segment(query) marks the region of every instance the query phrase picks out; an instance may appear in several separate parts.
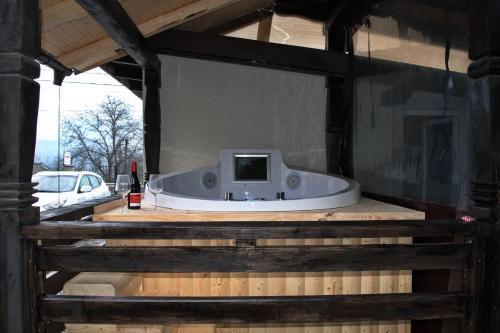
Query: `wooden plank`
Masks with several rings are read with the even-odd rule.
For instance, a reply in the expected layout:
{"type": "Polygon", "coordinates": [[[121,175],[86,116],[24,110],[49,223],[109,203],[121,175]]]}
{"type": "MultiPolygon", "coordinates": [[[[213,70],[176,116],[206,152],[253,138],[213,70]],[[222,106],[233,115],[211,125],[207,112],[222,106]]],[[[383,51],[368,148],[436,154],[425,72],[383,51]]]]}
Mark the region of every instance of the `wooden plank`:
{"type": "Polygon", "coordinates": [[[144,68],[150,68],[156,70],[160,70],[160,61],[157,55],[151,48],[138,28],[117,0],[112,1],[84,0],[76,0],[77,3],[88,12],[125,51],[140,65],[144,68]]]}
{"type": "Polygon", "coordinates": [[[362,198],[359,204],[351,206],[332,209],[305,211],[271,212],[257,212],[253,211],[243,212],[217,212],[187,211],[162,208],[154,210],[152,206],[147,204],[142,205],[140,210],[130,211],[122,214],[119,208],[112,209],[105,212],[93,214],[93,221],[138,221],[173,222],[178,221],[189,222],[212,221],[245,221],[249,222],[262,221],[355,221],[365,220],[367,221],[380,220],[425,220],[425,213],[414,210],[401,207],[366,198],[362,198]]]}
{"type": "MultiPolygon", "coordinates": [[[[81,273],[66,283],[64,287],[63,294],[69,296],[69,295],[86,296],[140,296],[142,287],[142,278],[135,274],[107,273],[81,273]]],[[[66,333],[92,333],[97,331],[101,333],[118,333],[117,325],[109,324],[105,325],[73,324],[66,324],[66,333]]],[[[136,333],[145,333],[147,328],[143,327],[136,327],[136,333]]]]}
{"type": "Polygon", "coordinates": [[[258,24],[257,39],[258,41],[269,42],[270,38],[270,35],[272,27],[273,16],[273,12],[269,10],[265,10],[267,11],[262,11],[261,16],[261,17],[258,24]]]}
{"type": "Polygon", "coordinates": [[[209,31],[212,33],[223,34],[247,24],[252,21],[257,21],[260,16],[258,12],[261,8],[265,8],[274,5],[275,0],[255,0],[251,1],[245,0],[240,0],[218,10],[191,20],[175,27],[175,29],[189,31],[209,31]],[[232,25],[232,29],[223,29],[222,27],[230,22],[234,22],[232,25]],[[246,19],[250,15],[254,19],[252,20],[246,19]]]}
{"type": "MultiPolygon", "coordinates": [[[[343,283],[342,272],[335,272],[331,271],[324,273],[323,288],[323,295],[329,296],[336,295],[343,295],[343,283]]],[[[330,323],[326,323],[323,331],[325,333],[342,333],[342,323],[330,323]]],[[[342,244],[342,239],[334,239],[330,238],[323,241],[324,245],[333,245],[337,246],[342,244]]],[[[373,293],[376,293],[376,290],[369,290],[373,293]]]]}
{"type": "MultiPolygon", "coordinates": [[[[266,293],[257,296],[282,296],[289,295],[290,288],[287,284],[289,273],[256,273],[259,274],[263,274],[260,276],[266,280],[264,282],[267,288],[266,293]]],[[[265,333],[282,333],[286,332],[286,326],[283,324],[257,324],[262,333],[264,327],[265,333]]],[[[270,239],[268,240],[258,240],[257,245],[264,246],[284,246],[294,241],[282,239],[270,239]]]]}
{"type": "MultiPolygon", "coordinates": [[[[158,14],[145,20],[135,22],[142,34],[147,37],[180,24],[204,15],[235,2],[237,0],[204,0],[187,2],[182,6],[174,9],[158,12],[158,14]]],[[[119,47],[111,37],[107,36],[106,37],[97,39],[80,47],[75,48],[57,56],[58,60],[69,68],[75,68],[81,71],[87,70],[123,56],[124,55],[116,51],[119,47]]],[[[56,13],[52,14],[52,10],[49,6],[47,17],[54,17],[54,20],[60,20],[60,16],[56,13]]],[[[80,15],[71,19],[78,20],[83,19],[80,15]]],[[[78,12],[78,8],[71,8],[71,12],[78,12]]],[[[51,24],[51,22],[46,23],[51,24]]]]}
{"type": "Polygon", "coordinates": [[[441,269],[461,269],[469,266],[470,245],[449,244],[419,244],[417,245],[378,245],[356,246],[278,247],[243,248],[227,247],[107,247],[103,248],[62,246],[40,247],[38,254],[38,269],[46,271],[69,271],[92,272],[106,271],[113,272],[170,272],[174,273],[193,272],[312,272],[343,270],[349,271],[372,270],[416,269],[420,270],[441,269]]]}
{"type": "MultiPolygon", "coordinates": [[[[388,270],[384,270],[379,273],[380,278],[379,292],[384,294],[388,293],[392,293],[395,291],[394,280],[394,271],[388,270]]],[[[393,321],[385,321],[380,323],[379,322],[378,333],[397,333],[397,322],[393,321]]],[[[394,242],[394,239],[386,237],[384,238],[379,238],[380,244],[390,244],[394,242]]]]}
{"type": "Polygon", "coordinates": [[[265,67],[322,75],[328,75],[340,78],[344,78],[347,74],[348,70],[347,56],[342,53],[333,53],[322,50],[282,44],[277,44],[245,39],[222,36],[205,33],[174,30],[168,30],[147,39],[158,53],[221,61],[245,65],[265,67]]]}
{"type": "MultiPolygon", "coordinates": [[[[318,272],[315,271],[311,272],[306,272],[304,279],[304,295],[308,296],[313,295],[323,295],[323,287],[324,281],[323,276],[323,272],[318,272]]],[[[309,333],[322,333],[323,329],[323,323],[314,323],[316,324],[307,323],[305,326],[305,331],[309,333]]],[[[304,241],[304,245],[313,246],[323,246],[323,239],[307,239],[304,241]]]]}
{"type": "MultiPolygon", "coordinates": [[[[348,269],[342,271],[342,277],[343,295],[361,294],[361,272],[348,269]]],[[[360,325],[342,325],[342,331],[345,333],[360,333],[360,325]]],[[[343,238],[341,243],[345,246],[353,246],[360,245],[361,239],[357,238],[343,238]]],[[[369,268],[365,268],[367,269],[362,270],[369,270],[369,268]]]]}
{"type": "MultiPolygon", "coordinates": [[[[285,273],[285,296],[301,296],[305,295],[305,274],[302,272],[293,271],[285,273]]],[[[275,333],[301,333],[305,331],[303,324],[290,321],[287,321],[286,328],[284,331],[279,328],[275,328],[279,332],[272,332],[275,333]]],[[[285,241],[287,246],[297,246],[304,245],[304,240],[298,239],[288,239],[285,241]]]]}
{"type": "MultiPolygon", "coordinates": [[[[362,271],[360,275],[360,294],[376,294],[381,293],[380,289],[381,279],[379,271],[362,271]]],[[[361,333],[378,332],[379,330],[379,322],[362,322],[359,328],[361,333]]],[[[363,245],[371,245],[378,244],[380,240],[379,238],[362,238],[359,242],[363,245]]],[[[401,292],[411,292],[411,284],[407,289],[401,292]]]]}
{"type": "Polygon", "coordinates": [[[94,210],[100,206],[104,207],[108,210],[112,208],[118,207],[118,203],[121,204],[121,201],[117,200],[118,196],[113,195],[108,197],[100,198],[73,205],[45,211],[40,213],[40,221],[54,221],[61,220],[66,221],[79,220],[85,217],[90,216],[99,211],[94,210]]]}
{"type": "Polygon", "coordinates": [[[388,237],[445,237],[454,234],[471,235],[477,232],[488,232],[487,226],[464,224],[454,220],[443,220],[441,221],[428,221],[424,223],[420,221],[378,221],[368,222],[350,221],[328,222],[202,222],[195,223],[179,222],[120,222],[96,222],[92,223],[84,222],[44,222],[34,226],[25,226],[22,230],[23,236],[27,239],[61,240],[66,239],[132,239],[136,238],[145,239],[276,239],[336,238],[357,237],[369,238],[388,237]]]}
{"type": "Polygon", "coordinates": [[[394,294],[364,295],[280,297],[201,298],[125,297],[61,296],[46,296],[41,299],[41,320],[71,323],[99,323],[136,324],[147,323],[164,324],[187,323],[191,324],[204,323],[281,323],[286,322],[293,323],[335,321],[385,320],[408,319],[415,320],[445,318],[459,318],[464,315],[466,303],[470,298],[464,294],[444,293],[442,294],[394,294]]]}
{"type": "MultiPolygon", "coordinates": [[[[393,290],[394,293],[404,293],[408,291],[408,290],[412,290],[412,271],[406,270],[400,270],[395,273],[394,278],[395,282],[393,290]]],[[[407,321],[397,321],[397,333],[411,333],[411,323],[407,321]]],[[[395,238],[395,242],[399,244],[412,244],[413,240],[411,237],[395,238]]]]}

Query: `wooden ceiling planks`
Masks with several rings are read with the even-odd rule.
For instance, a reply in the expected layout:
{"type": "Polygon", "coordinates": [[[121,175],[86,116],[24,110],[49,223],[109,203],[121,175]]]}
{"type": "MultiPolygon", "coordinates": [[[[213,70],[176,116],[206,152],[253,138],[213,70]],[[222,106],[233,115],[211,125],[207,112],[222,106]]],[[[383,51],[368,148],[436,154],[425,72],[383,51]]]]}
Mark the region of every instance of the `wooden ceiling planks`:
{"type": "MultiPolygon", "coordinates": [[[[325,49],[325,37],[323,33],[323,23],[314,21],[304,18],[289,16],[285,16],[274,14],[272,21],[272,27],[269,42],[319,49],[325,49]]],[[[257,35],[258,22],[228,33],[227,36],[249,39],[255,40],[257,35]]]]}
{"type": "MultiPolygon", "coordinates": [[[[41,0],[42,29],[42,49],[53,56],[67,67],[80,71],[84,71],[108,62],[124,55],[118,44],[110,38],[104,30],[73,0],[41,0]]],[[[121,4],[137,25],[143,34],[147,37],[177,25],[236,2],[236,0],[173,0],[167,1],[145,0],[121,0],[121,4]]]]}

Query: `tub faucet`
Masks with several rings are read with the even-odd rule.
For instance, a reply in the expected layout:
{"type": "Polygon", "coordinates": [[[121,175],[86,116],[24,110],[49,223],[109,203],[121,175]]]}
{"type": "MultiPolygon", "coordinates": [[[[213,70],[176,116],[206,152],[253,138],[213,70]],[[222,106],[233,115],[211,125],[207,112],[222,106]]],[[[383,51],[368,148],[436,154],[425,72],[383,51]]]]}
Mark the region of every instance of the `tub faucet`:
{"type": "Polygon", "coordinates": [[[224,200],[227,201],[232,201],[233,199],[233,193],[231,192],[224,192],[224,200]]]}

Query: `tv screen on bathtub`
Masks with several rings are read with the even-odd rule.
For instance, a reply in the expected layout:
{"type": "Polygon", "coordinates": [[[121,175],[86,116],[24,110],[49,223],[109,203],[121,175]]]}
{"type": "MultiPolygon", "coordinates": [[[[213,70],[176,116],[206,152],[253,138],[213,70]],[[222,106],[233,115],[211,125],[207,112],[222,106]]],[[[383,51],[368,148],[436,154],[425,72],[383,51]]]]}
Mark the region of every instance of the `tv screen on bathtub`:
{"type": "Polygon", "coordinates": [[[235,154],[233,159],[234,171],[234,182],[270,182],[270,154],[235,154]]]}

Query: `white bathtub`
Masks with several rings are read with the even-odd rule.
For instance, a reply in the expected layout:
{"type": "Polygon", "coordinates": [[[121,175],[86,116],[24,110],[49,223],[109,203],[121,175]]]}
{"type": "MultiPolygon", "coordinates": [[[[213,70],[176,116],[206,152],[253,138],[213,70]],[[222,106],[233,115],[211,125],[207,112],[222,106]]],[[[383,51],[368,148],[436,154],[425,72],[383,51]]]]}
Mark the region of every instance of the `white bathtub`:
{"type": "MultiPolygon", "coordinates": [[[[358,182],[342,177],[329,175],[313,172],[290,169],[283,165],[283,174],[278,191],[255,194],[244,190],[232,192],[234,199],[230,201],[224,200],[224,192],[220,180],[220,167],[208,167],[192,171],[168,174],[162,177],[163,191],[157,198],[158,206],[182,210],[207,211],[288,211],[330,209],[358,204],[360,200],[360,186],[358,182]],[[284,192],[285,200],[276,199],[276,192],[284,192]]],[[[146,186],[145,197],[145,202],[154,204],[154,197],[146,186]]]]}

